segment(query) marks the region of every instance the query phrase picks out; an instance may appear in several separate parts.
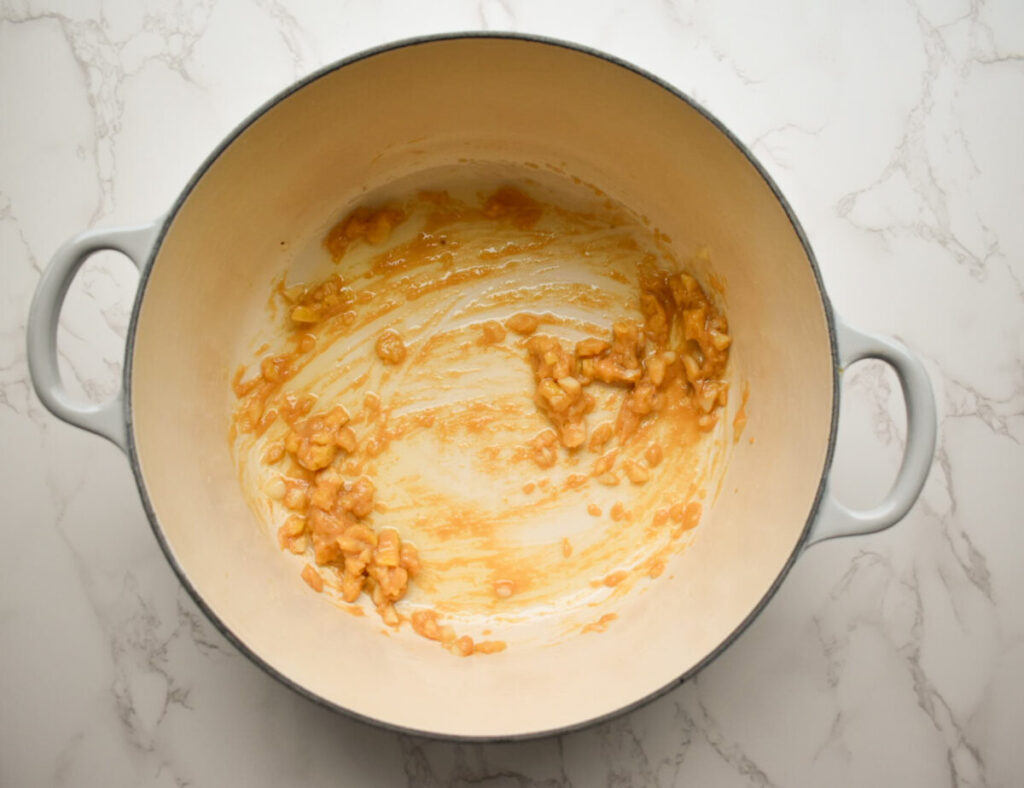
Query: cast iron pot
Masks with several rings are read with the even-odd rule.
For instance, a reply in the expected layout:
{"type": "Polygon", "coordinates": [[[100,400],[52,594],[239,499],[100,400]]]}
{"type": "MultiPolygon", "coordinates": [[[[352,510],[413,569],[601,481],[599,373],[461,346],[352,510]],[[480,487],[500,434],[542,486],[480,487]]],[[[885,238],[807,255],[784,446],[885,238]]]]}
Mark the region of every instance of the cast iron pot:
{"type": "Polygon", "coordinates": [[[924,367],[901,343],[850,328],[832,310],[806,237],[781,193],[749,151],[698,104],[651,75],[606,55],[566,43],[525,36],[470,34],[410,40],[365,52],[319,71],[273,99],[235,130],[205,161],[166,215],[143,227],[86,231],[59,249],[37,287],[28,324],[28,357],[33,383],[42,402],[58,418],[108,438],[126,452],[156,537],[184,586],[223,634],[269,674],[324,705],[382,725],[424,734],[468,739],[529,737],[573,729],[631,709],[677,685],[720,653],[761,611],[804,548],[828,538],[879,531],[901,520],[921,492],[933,454],[937,427],[933,396],[924,367]],[[228,374],[237,361],[245,315],[265,305],[267,283],[280,272],[279,242],[308,238],[362,191],[430,167],[466,160],[551,164],[600,187],[676,239],[689,238],[709,245],[726,290],[735,370],[750,385],[748,436],[734,447],[722,489],[697,539],[606,633],[464,661],[419,638],[390,638],[310,594],[243,502],[226,435],[230,400],[228,374]],[[99,407],[74,401],[60,384],[55,333],[62,301],[75,272],[94,251],[117,249],[135,261],[142,274],[128,333],[122,392],[99,407]],[[893,489],[875,509],[851,512],[829,493],[829,472],[835,441],[841,373],[864,357],[882,359],[900,379],[907,410],[907,449],[893,489]]]}

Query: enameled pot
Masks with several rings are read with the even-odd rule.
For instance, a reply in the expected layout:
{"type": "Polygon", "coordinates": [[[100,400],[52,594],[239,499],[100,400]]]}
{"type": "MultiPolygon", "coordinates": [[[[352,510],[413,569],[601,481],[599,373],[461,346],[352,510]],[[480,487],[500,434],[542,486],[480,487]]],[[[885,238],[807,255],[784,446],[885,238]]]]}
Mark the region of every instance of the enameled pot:
{"type": "Polygon", "coordinates": [[[557,41],[509,35],[465,34],[405,41],[354,56],[314,74],[270,101],[234,131],[205,161],[167,214],[148,226],[83,232],[58,251],[39,283],[28,323],[28,359],[37,394],[56,417],[108,438],[126,451],[156,537],[181,581],[219,629],[266,672],[320,703],[372,722],[432,736],[505,739],[565,731],[623,712],[668,690],[717,656],[762,609],[804,548],[828,538],[879,531],[902,519],[920,493],[934,452],[936,422],[934,398],[923,365],[900,343],[853,329],[834,315],[805,235],[785,200],[750,152],[695,102],[647,73],[606,55],[557,41]],[[750,387],[748,435],[733,448],[722,487],[699,537],[678,559],[677,571],[658,579],[607,632],[534,649],[514,649],[482,659],[459,660],[421,638],[383,638],[376,629],[317,600],[295,577],[272,539],[262,538],[239,488],[228,445],[229,381],[246,316],[262,304],[281,257],[271,253],[284,240],[308,238],[343,204],[370,188],[465,158],[506,163],[544,162],[599,186],[674,238],[697,237],[715,250],[715,271],[727,284],[735,367],[750,387]],[[141,276],[127,340],[123,385],[119,397],[98,407],[69,398],[57,373],[56,330],[61,303],[75,273],[90,253],[118,249],[138,264],[141,276]],[[843,369],[863,357],[888,362],[900,380],[907,408],[907,449],[894,486],[879,507],[851,512],[828,491],[843,369]]]}

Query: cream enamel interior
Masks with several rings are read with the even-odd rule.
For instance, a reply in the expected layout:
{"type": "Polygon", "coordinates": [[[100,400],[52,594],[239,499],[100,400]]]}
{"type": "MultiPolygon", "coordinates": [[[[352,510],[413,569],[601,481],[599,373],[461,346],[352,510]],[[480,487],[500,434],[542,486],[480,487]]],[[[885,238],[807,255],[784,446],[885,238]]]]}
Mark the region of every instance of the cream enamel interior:
{"type": "Polygon", "coordinates": [[[634,703],[685,673],[715,650],[761,602],[796,548],[822,478],[832,425],[833,365],[825,308],[805,250],[780,203],[755,168],[713,124],[679,98],[634,72],[594,56],[547,43],[516,39],[464,38],[424,42],[376,54],[325,74],[276,104],[239,135],[205,172],[174,217],[153,264],[137,318],[131,381],[132,427],[145,490],[174,560],[221,623],[273,670],[330,703],[385,723],[448,736],[517,736],[572,726],[634,703]],[[243,326],[265,305],[269,281],[281,273],[280,241],[304,243],[363,192],[424,169],[460,160],[548,163],[598,186],[672,236],[684,258],[698,242],[712,247],[715,272],[726,284],[726,306],[734,342],[734,377],[750,384],[749,422],[699,536],[660,579],[630,597],[606,633],[568,638],[556,645],[461,660],[423,639],[382,636],[377,621],[346,616],[308,591],[272,539],[264,538],[241,494],[227,439],[231,372],[243,326]]]}

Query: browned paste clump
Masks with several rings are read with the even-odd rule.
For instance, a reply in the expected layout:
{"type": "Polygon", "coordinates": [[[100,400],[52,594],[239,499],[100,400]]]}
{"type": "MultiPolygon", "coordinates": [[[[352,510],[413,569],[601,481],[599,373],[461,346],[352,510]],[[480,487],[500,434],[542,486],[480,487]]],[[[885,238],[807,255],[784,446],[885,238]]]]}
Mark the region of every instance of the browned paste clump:
{"type": "MultiPolygon", "coordinates": [[[[655,418],[668,399],[693,404],[701,411],[697,425],[707,432],[717,423],[717,409],[727,403],[728,385],[723,379],[731,342],[725,317],[717,311],[694,278],[686,274],[647,274],[642,276],[640,301],[645,320],[642,326],[628,319],[613,323],[611,342],[591,337],[578,342],[571,353],[556,338],[540,334],[531,336],[526,345],[536,381],[535,403],[552,424],[562,445],[570,450],[582,446],[588,437],[586,416],[594,407],[594,399],[586,390],[595,380],[627,390],[614,428],[620,444],[625,445],[645,417],[655,418]]],[[[634,461],[625,470],[634,483],[646,482],[646,470],[634,461]]],[[[538,456],[538,466],[550,467],[549,453],[538,456]]],[[[552,441],[542,436],[539,443],[548,448],[552,441]]],[[[608,438],[605,434],[596,445],[602,445],[608,438]]]]}

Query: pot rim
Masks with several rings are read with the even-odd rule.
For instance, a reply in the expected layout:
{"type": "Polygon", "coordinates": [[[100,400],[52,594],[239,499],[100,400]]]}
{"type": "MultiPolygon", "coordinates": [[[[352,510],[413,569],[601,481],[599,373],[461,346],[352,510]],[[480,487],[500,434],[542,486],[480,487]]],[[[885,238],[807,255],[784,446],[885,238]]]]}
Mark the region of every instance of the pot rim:
{"type": "Polygon", "coordinates": [[[721,121],[683,91],[633,63],[585,45],[556,38],[519,32],[469,30],[404,38],[357,52],[321,67],[282,90],[253,111],[218,144],[195,171],[164,217],[145,262],[140,267],[140,276],[126,337],[125,362],[123,374],[124,406],[128,457],[150,527],[167,561],[189,595],[219,632],[256,666],[287,687],[324,708],[387,731],[436,740],[459,742],[509,742],[530,740],[583,730],[633,711],[651,703],[695,675],[731,646],[768,604],[786,578],[803,549],[822,502],[836,444],[840,390],[835,313],[824,286],[817,260],[806,234],[785,196],[757,158],[721,121]],[[138,318],[153,264],[167,232],[187,198],[211,166],[234,141],[267,112],[293,94],[329,74],[347,66],[384,53],[422,44],[465,39],[513,40],[558,47],[600,59],[627,70],[651,82],[694,109],[731,142],[756,170],[782,207],[808,259],[826,318],[832,359],[832,406],[830,427],[822,473],[809,513],[794,549],[761,599],[725,639],[693,666],[653,692],[613,710],[570,725],[507,735],[480,735],[448,734],[406,727],[360,713],[325,699],[278,671],[238,637],[207,604],[177,560],[162,531],[145,484],[132,427],[132,377],[134,348],[138,318]]]}

